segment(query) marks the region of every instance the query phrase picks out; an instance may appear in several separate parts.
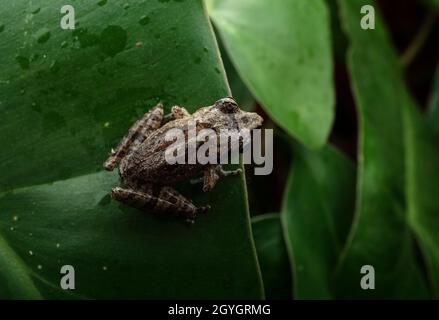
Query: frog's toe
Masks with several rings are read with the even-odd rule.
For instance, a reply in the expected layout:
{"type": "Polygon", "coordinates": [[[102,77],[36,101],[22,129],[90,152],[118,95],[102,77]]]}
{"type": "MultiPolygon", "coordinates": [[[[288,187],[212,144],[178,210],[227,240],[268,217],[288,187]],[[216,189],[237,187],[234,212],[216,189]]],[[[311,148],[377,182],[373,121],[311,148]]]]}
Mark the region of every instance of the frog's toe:
{"type": "Polygon", "coordinates": [[[202,206],[197,208],[197,214],[200,214],[209,212],[211,210],[211,206],[209,205],[205,205],[207,206],[202,206]]]}

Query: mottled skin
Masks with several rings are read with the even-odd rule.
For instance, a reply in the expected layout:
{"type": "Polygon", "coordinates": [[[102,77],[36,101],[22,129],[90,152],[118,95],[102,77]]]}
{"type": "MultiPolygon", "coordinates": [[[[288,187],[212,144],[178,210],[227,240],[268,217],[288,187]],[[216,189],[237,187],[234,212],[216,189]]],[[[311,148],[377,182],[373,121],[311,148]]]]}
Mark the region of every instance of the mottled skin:
{"type": "MultiPolygon", "coordinates": [[[[207,211],[209,207],[197,207],[190,201],[169,186],[194,177],[204,172],[204,180],[203,191],[210,191],[221,176],[240,174],[240,170],[230,171],[224,171],[220,165],[182,164],[169,164],[165,158],[165,151],[174,142],[165,140],[166,133],[171,129],[181,129],[187,138],[189,124],[195,124],[197,132],[202,129],[213,129],[219,137],[220,129],[236,129],[237,134],[244,128],[249,130],[262,126],[263,119],[255,113],[245,112],[240,110],[234,99],[228,97],[217,101],[214,105],[201,108],[191,116],[186,109],[176,106],[172,108],[171,120],[165,124],[164,118],[163,107],[160,103],[134,124],[103,166],[111,172],[119,163],[119,170],[121,178],[124,184],[124,188],[114,188],[112,192],[113,198],[133,207],[152,210],[156,212],[167,212],[185,217],[187,221],[193,222],[196,214],[207,211]]],[[[197,148],[203,143],[199,141],[197,148]]]]}

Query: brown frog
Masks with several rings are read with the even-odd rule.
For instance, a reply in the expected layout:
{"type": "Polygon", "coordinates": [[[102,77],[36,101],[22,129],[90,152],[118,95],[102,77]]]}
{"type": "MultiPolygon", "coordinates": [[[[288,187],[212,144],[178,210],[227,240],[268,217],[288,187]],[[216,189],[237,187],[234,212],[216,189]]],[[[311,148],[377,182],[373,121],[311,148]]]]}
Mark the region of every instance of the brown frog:
{"type": "MultiPolygon", "coordinates": [[[[174,106],[166,123],[162,104],[158,104],[134,124],[104,164],[105,169],[111,171],[119,164],[119,172],[124,186],[112,189],[112,197],[116,200],[135,208],[178,215],[193,223],[197,214],[208,211],[210,206],[197,207],[189,200],[169,186],[194,177],[204,172],[203,185],[203,191],[207,192],[213,188],[220,177],[239,174],[242,170],[224,171],[220,165],[214,164],[171,164],[166,160],[165,153],[173,142],[166,137],[166,133],[173,129],[180,129],[187,136],[190,124],[195,124],[197,133],[203,129],[210,129],[219,135],[221,130],[228,129],[238,134],[243,129],[251,130],[262,125],[263,119],[257,114],[240,110],[235,100],[229,96],[217,101],[211,106],[201,108],[192,115],[183,107],[174,106]]],[[[218,155],[225,150],[218,148],[218,155]]],[[[197,149],[201,144],[197,142],[197,149]]]]}

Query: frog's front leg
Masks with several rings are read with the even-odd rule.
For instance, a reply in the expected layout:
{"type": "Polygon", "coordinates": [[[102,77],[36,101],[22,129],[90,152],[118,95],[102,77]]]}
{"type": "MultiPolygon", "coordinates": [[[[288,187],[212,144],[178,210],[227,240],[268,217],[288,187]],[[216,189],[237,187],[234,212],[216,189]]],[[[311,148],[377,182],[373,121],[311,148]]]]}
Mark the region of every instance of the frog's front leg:
{"type": "Polygon", "coordinates": [[[163,104],[159,104],[145,114],[141,119],[135,122],[133,126],[129,129],[128,133],[121,141],[116,149],[112,151],[110,156],[104,164],[104,168],[109,171],[111,171],[115,168],[122,158],[137,148],[152,132],[160,127],[162,123],[163,117],[163,104]]]}
{"type": "Polygon", "coordinates": [[[166,123],[174,120],[185,118],[190,116],[190,114],[184,107],[174,106],[173,106],[171,110],[171,113],[166,115],[164,118],[166,123]]]}
{"type": "Polygon", "coordinates": [[[173,106],[171,110],[172,115],[173,119],[180,119],[191,116],[190,115],[190,114],[184,107],[174,106],[173,106]]]}
{"type": "Polygon", "coordinates": [[[209,166],[204,170],[203,189],[204,192],[207,192],[211,191],[221,177],[223,177],[240,174],[243,171],[240,169],[233,170],[231,171],[227,171],[223,169],[221,165],[216,165],[214,166],[209,166]]]}
{"type": "Polygon", "coordinates": [[[210,206],[197,207],[190,201],[175,190],[169,187],[155,187],[151,185],[142,187],[142,190],[137,190],[130,188],[123,188],[117,187],[112,190],[112,198],[129,206],[142,210],[150,210],[159,213],[167,213],[185,217],[188,222],[193,223],[197,214],[207,212],[210,208],[210,206]]]}

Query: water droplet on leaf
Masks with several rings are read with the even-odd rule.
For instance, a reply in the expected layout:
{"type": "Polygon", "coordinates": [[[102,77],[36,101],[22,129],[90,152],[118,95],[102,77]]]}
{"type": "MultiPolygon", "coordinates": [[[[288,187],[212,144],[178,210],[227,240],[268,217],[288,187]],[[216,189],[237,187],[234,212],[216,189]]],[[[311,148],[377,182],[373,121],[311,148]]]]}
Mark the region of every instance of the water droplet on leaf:
{"type": "Polygon", "coordinates": [[[30,69],[29,68],[30,65],[29,58],[22,56],[18,56],[17,55],[16,60],[21,68],[24,70],[30,69]]]}
{"type": "Polygon", "coordinates": [[[109,56],[113,57],[125,49],[127,42],[127,33],[122,27],[118,26],[109,26],[103,30],[100,37],[100,48],[102,52],[109,56]]]}
{"type": "Polygon", "coordinates": [[[38,60],[39,56],[38,54],[32,54],[29,59],[30,62],[33,62],[38,60]]]}
{"type": "Polygon", "coordinates": [[[142,16],[139,20],[139,23],[142,25],[147,25],[150,21],[150,17],[146,15],[142,16]]]}
{"type": "Polygon", "coordinates": [[[50,39],[51,35],[51,33],[49,29],[47,28],[43,28],[39,30],[35,33],[35,38],[36,38],[38,43],[40,44],[44,44],[45,43],[50,39]]]}
{"type": "Polygon", "coordinates": [[[57,74],[60,69],[60,66],[58,62],[55,59],[50,65],[49,69],[50,69],[51,72],[55,74],[56,72],[57,74]]]}
{"type": "MultiPolygon", "coordinates": [[[[33,110],[39,113],[41,112],[41,108],[40,107],[36,102],[32,102],[31,106],[32,110],[33,110]]],[[[33,214],[33,213],[34,212],[30,213],[33,214]]]]}
{"type": "Polygon", "coordinates": [[[81,48],[85,48],[93,46],[98,44],[99,42],[99,36],[96,34],[90,32],[85,28],[80,28],[75,30],[72,34],[74,41],[79,41],[80,46],[81,48]]]}
{"type": "Polygon", "coordinates": [[[104,206],[108,205],[111,201],[111,196],[109,194],[105,195],[99,202],[98,205],[103,206],[104,206]]]}

